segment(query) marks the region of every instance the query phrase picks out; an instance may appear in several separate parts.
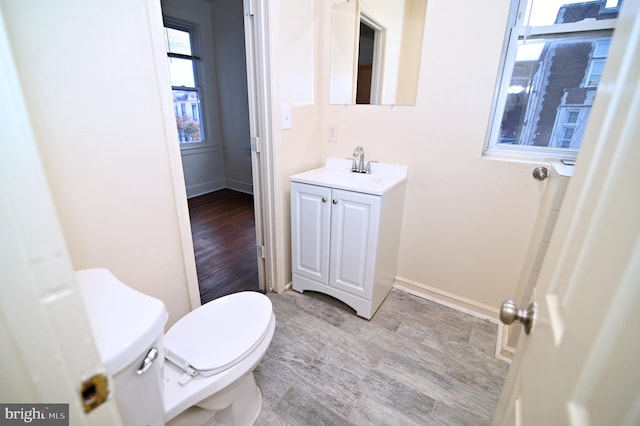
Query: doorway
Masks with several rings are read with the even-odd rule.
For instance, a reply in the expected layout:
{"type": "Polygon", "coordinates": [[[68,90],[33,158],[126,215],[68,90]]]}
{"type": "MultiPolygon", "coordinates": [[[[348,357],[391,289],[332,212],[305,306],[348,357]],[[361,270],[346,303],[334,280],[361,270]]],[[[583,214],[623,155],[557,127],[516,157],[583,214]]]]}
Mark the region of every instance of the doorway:
{"type": "Polygon", "coordinates": [[[379,82],[381,57],[381,40],[383,33],[381,26],[371,19],[364,15],[361,15],[360,20],[358,42],[358,66],[356,96],[356,104],[375,104],[378,102],[380,86],[379,82]]]}
{"type": "MultiPolygon", "coordinates": [[[[254,164],[251,145],[244,35],[244,13],[242,3],[231,0],[182,2],[178,0],[162,0],[162,9],[165,20],[191,24],[193,47],[197,51],[198,67],[194,72],[202,83],[196,88],[201,91],[205,141],[200,144],[182,144],[181,155],[186,186],[200,299],[201,303],[238,291],[261,289],[261,277],[256,241],[257,240],[254,198],[259,197],[259,186],[254,185],[254,164]]],[[[176,105],[174,109],[179,116],[180,108],[176,105]]],[[[178,60],[185,60],[181,54],[178,60]]]]}

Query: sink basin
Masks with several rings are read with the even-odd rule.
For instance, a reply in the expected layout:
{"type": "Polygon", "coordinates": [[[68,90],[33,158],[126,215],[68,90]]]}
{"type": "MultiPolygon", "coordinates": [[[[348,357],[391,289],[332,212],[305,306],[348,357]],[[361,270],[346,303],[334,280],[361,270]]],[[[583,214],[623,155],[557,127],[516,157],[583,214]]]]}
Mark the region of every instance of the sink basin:
{"type": "Polygon", "coordinates": [[[294,182],[299,182],[334,188],[376,195],[382,195],[406,181],[408,169],[407,166],[397,165],[382,163],[371,163],[371,174],[365,174],[351,172],[352,161],[349,159],[331,158],[327,158],[324,167],[318,168],[291,176],[290,180],[294,182]]]}

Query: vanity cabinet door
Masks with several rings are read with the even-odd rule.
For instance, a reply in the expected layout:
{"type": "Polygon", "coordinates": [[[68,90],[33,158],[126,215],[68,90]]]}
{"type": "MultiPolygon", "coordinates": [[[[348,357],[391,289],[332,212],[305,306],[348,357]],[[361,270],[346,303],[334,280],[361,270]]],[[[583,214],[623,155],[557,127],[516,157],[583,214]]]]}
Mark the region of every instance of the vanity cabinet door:
{"type": "Polygon", "coordinates": [[[354,295],[370,300],[372,291],[375,269],[375,259],[378,241],[378,232],[380,220],[381,197],[362,193],[333,189],[332,193],[331,216],[331,235],[330,276],[329,285],[354,295]]]}
{"type": "Polygon", "coordinates": [[[291,186],[292,260],[292,272],[327,286],[329,278],[329,259],[331,200],[331,188],[292,182],[291,186]]]}

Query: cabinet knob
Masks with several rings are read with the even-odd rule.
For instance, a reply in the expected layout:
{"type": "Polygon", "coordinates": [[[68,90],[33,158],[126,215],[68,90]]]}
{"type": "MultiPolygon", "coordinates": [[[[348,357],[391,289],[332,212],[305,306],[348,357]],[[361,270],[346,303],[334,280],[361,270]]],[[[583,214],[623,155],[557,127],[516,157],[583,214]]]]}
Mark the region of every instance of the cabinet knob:
{"type": "Polygon", "coordinates": [[[335,199],[333,199],[332,202],[334,205],[337,204],[338,201],[335,199]]]}
{"type": "Polygon", "coordinates": [[[326,197],[322,197],[322,202],[325,203],[327,202],[327,198],[326,197]]]}

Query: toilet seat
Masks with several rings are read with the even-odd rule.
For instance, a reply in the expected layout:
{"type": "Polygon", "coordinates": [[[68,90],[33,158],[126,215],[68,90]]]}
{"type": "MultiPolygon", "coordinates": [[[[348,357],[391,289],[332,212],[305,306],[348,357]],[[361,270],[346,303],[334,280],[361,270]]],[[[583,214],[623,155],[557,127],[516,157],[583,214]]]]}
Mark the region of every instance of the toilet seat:
{"type": "Polygon", "coordinates": [[[247,291],[232,294],[214,300],[190,312],[173,325],[165,335],[165,358],[177,366],[190,376],[208,377],[228,369],[245,359],[263,340],[268,333],[273,314],[271,301],[261,293],[247,291]]]}

